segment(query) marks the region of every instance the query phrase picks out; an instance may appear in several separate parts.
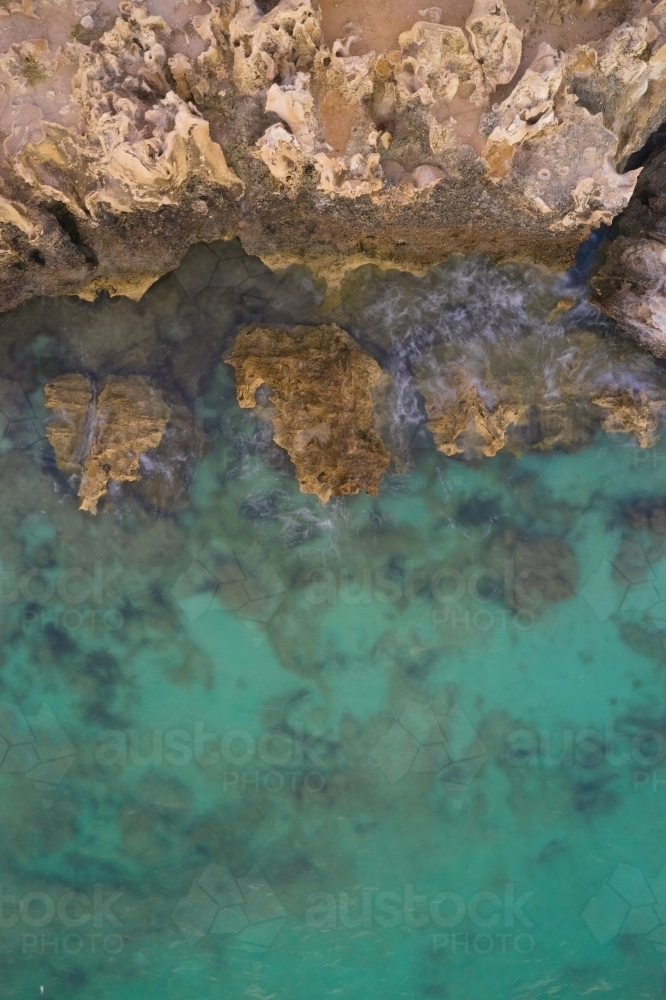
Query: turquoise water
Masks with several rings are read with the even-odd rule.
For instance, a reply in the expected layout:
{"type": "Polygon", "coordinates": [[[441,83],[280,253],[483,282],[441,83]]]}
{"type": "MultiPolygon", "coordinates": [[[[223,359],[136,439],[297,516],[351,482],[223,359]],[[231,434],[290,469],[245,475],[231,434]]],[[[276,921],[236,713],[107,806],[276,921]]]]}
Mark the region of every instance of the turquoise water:
{"type": "Polygon", "coordinates": [[[597,993],[628,1000],[666,996],[666,442],[642,451],[629,436],[606,436],[583,415],[576,450],[459,462],[434,451],[412,374],[419,365],[466,363],[480,378],[490,357],[496,379],[536,363],[556,394],[564,361],[579,373],[580,330],[585,331],[585,385],[662,386],[664,369],[608,329],[570,283],[523,267],[495,269],[483,260],[456,260],[418,280],[363,269],[335,296],[299,269],[275,276],[233,243],[193,249],[177,273],[161,281],[140,301],[34,300],[0,321],[2,441],[0,747],[0,997],[98,1000],[335,997],[567,1000],[597,993]],[[236,405],[232,371],[219,359],[239,326],[257,319],[286,323],[337,320],[394,374],[394,388],[382,408],[383,431],[396,457],[379,494],[320,502],[299,493],[288,461],[259,419],[236,405]],[[114,488],[95,518],[77,510],[76,486],[56,471],[44,434],[43,383],[66,371],[149,375],[180,413],[179,427],[145,464],[142,481],[114,488]],[[565,292],[577,302],[560,320],[552,311],[565,292]]]}

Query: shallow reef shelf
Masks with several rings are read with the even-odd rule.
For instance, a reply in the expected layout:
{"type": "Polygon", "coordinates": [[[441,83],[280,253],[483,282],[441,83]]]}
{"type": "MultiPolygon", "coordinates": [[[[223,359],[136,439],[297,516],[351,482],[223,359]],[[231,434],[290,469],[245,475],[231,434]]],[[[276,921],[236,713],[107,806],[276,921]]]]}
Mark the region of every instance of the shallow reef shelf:
{"type": "Polygon", "coordinates": [[[349,274],[335,298],[304,268],[274,273],[232,241],[197,246],[140,300],[33,299],[0,320],[0,559],[0,872],[1,997],[103,1000],[211,1000],[251,996],[357,998],[575,998],[602,991],[624,999],[665,995],[666,859],[663,833],[666,780],[666,444],[660,437],[663,364],[626,339],[588,303],[574,279],[521,265],[493,266],[485,257],[454,258],[420,278],[366,267],[349,274]],[[300,491],[291,460],[273,439],[277,414],[262,388],[254,410],[238,406],[234,370],[225,360],[242,330],[320,328],[336,323],[363,372],[379,372],[371,413],[387,459],[378,494],[323,497],[300,491]],[[123,483],[111,478],[96,514],[79,508],[87,457],[124,454],[145,420],[156,437],[123,483]],[[110,418],[104,386],[134,387],[110,418]],[[504,437],[491,434],[498,405],[505,406],[504,437]],[[463,375],[476,395],[449,396],[463,375]],[[71,420],[52,430],[64,397],[71,420]]]}

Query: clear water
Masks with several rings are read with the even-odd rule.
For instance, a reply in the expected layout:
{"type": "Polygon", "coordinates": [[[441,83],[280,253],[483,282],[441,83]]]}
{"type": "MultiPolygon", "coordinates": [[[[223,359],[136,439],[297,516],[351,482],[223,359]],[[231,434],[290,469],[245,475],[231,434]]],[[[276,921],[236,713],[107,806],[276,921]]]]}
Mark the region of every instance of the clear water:
{"type": "Polygon", "coordinates": [[[422,279],[362,271],[333,296],[297,268],[277,277],[233,244],[197,249],[137,305],[120,300],[91,305],[67,299],[34,301],[0,320],[3,375],[21,386],[30,400],[6,424],[1,446],[0,742],[0,997],[92,1000],[343,997],[559,1000],[603,994],[626,1000],[666,996],[666,442],[649,451],[590,428],[577,451],[467,462],[446,459],[432,447],[413,377],[416,362],[467,363],[477,377],[507,378],[524,368],[561,391],[563,357],[588,372],[579,389],[604,384],[660,388],[664,369],[605,327],[570,281],[522,267],[495,269],[483,260],[455,260],[422,279]],[[239,325],[256,319],[293,323],[336,319],[380,359],[396,378],[381,419],[397,457],[378,498],[346,497],[323,506],[298,491],[288,462],[255,416],[236,407],[231,370],[219,359],[239,325]],[[77,511],[75,486],[56,471],[44,437],[43,382],[65,371],[148,374],[182,408],[182,429],[146,464],[139,484],[114,489],[95,518],[77,511]],[[216,553],[235,554],[242,589],[231,592],[210,581],[216,553]],[[580,301],[560,321],[551,312],[564,293],[580,301]]]}

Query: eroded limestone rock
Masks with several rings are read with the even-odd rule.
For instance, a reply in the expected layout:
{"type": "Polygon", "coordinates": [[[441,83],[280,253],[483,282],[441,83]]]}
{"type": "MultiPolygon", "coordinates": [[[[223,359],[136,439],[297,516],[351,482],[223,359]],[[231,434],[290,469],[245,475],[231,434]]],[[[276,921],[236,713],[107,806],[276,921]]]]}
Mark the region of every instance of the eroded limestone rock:
{"type": "Polygon", "coordinates": [[[98,395],[87,375],[69,374],[54,379],[45,385],[45,404],[56,415],[46,428],[47,437],[55,452],[58,466],[61,470],[81,476],[79,489],[80,509],[96,514],[99,500],[105,493],[110,480],[121,482],[136,480],[139,476],[139,458],[145,452],[158,447],[169,421],[170,409],[160,393],[141,376],[107,377],[98,395]]]}
{"type": "Polygon", "coordinates": [[[88,377],[82,374],[74,373],[59,377],[46,384],[44,391],[45,397],[45,406],[55,412],[56,418],[47,425],[47,437],[55,452],[58,468],[70,474],[81,474],[88,444],[87,428],[90,403],[93,398],[93,387],[88,377]]]}
{"type": "Polygon", "coordinates": [[[603,369],[587,368],[595,341],[582,333],[568,342],[569,362],[558,368],[549,366],[545,353],[541,370],[529,363],[529,352],[510,363],[504,372],[490,350],[485,358],[487,365],[483,377],[474,376],[462,365],[452,364],[439,369],[430,362],[417,369],[417,380],[424,397],[429,427],[438,449],[448,456],[461,455],[467,458],[492,457],[504,448],[516,456],[526,451],[576,450],[589,444],[599,429],[612,433],[632,434],[640,448],[650,448],[657,443],[660,415],[666,407],[666,395],[657,396],[621,387],[603,387],[594,383],[605,378],[603,369]]]}
{"type": "Polygon", "coordinates": [[[666,357],[666,152],[661,147],[653,153],[646,164],[633,197],[619,224],[619,236],[605,245],[601,265],[591,281],[597,303],[629,334],[658,357],[666,357]]]}
{"type": "Polygon", "coordinates": [[[602,428],[608,433],[632,433],[641,448],[652,447],[657,442],[660,412],[666,407],[666,400],[651,400],[645,392],[634,393],[628,390],[621,390],[616,392],[608,391],[592,399],[592,403],[609,412],[602,422],[602,428]]]}
{"type": "Polygon", "coordinates": [[[666,113],[666,0],[634,8],[629,0],[576,4],[568,0],[539,1],[537,14],[551,25],[536,49],[534,18],[521,23],[510,0],[475,0],[460,23],[446,24],[446,10],[414,9],[415,22],[385,52],[366,47],[361,31],[329,39],[316,0],[282,0],[269,8],[252,0],[224,0],[208,9],[153,0],[147,6],[123,0],[117,10],[106,0],[79,22],[74,1],[33,0],[32,5],[3,7],[12,26],[0,55],[0,120],[5,158],[0,173],[0,308],[7,308],[33,293],[140,294],[156,277],[175,266],[190,243],[240,235],[246,249],[277,269],[298,260],[333,280],[368,260],[421,272],[454,251],[483,251],[498,259],[522,255],[558,268],[569,263],[578,244],[599,222],[609,222],[628,203],[639,172],[618,172],[666,113]]]}
{"type": "Polygon", "coordinates": [[[270,326],[242,330],[225,359],[235,369],[237,398],[241,407],[252,408],[258,405],[257,393],[263,385],[268,387],[269,408],[261,408],[273,424],[275,442],[290,455],[302,493],[315,493],[323,503],[331,497],[357,493],[363,490],[373,495],[379,492],[381,478],[389,463],[389,454],[376,429],[373,414],[373,391],[384,377],[377,363],[358,346],[347,333],[334,324],[315,327],[295,327],[289,331],[270,326]]]}
{"type": "Polygon", "coordinates": [[[429,419],[428,426],[435,440],[436,447],[449,457],[465,452],[465,446],[487,457],[491,457],[504,447],[508,428],[517,423],[524,412],[525,406],[521,402],[513,406],[500,403],[491,410],[476,389],[461,375],[454,379],[451,389],[452,400],[445,400],[437,397],[434,392],[426,390],[426,411],[429,419]],[[465,443],[460,442],[464,437],[465,443]]]}

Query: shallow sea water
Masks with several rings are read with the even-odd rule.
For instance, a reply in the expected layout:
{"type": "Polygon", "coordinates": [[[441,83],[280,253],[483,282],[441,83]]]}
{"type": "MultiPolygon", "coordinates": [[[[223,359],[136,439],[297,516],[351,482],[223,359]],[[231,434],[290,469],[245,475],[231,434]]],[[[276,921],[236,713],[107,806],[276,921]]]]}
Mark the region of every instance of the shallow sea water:
{"type": "Polygon", "coordinates": [[[496,269],[482,259],[454,260],[421,279],[362,270],[335,297],[298,268],[275,276],[233,243],[193,248],[177,272],[158,283],[141,301],[36,300],[0,319],[2,439],[0,443],[0,817],[0,997],[100,1000],[341,997],[562,1000],[600,994],[623,1000],[666,997],[666,440],[649,450],[593,429],[578,451],[464,462],[435,452],[412,376],[414,361],[435,356],[502,377],[523,367],[557,391],[564,361],[592,385],[661,387],[665,369],[616,335],[587,304],[574,280],[516,266],[496,269]],[[299,492],[288,462],[256,415],[237,408],[231,369],[219,360],[237,329],[247,322],[316,323],[329,319],[346,327],[396,378],[384,405],[383,428],[397,458],[377,497],[343,497],[324,506],[299,492]],[[76,486],[56,470],[44,433],[43,383],[66,371],[148,375],[181,410],[181,430],[147,460],[141,482],[114,488],[96,517],[77,511],[76,486]],[[577,302],[563,318],[551,317],[565,293],[577,302]],[[236,573],[215,579],[221,560],[236,573]]]}

